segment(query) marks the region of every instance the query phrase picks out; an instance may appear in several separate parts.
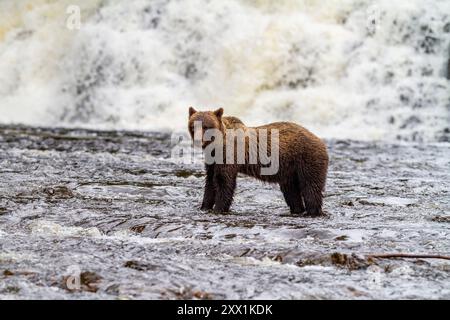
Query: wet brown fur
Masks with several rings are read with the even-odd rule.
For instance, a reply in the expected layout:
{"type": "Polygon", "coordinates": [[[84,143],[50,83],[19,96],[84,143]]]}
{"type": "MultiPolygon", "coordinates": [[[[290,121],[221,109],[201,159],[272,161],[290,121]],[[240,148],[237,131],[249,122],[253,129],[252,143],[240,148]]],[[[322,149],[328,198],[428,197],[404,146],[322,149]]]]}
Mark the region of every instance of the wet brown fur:
{"type": "MultiPolygon", "coordinates": [[[[322,202],[326,179],[328,164],[328,156],[326,147],[323,141],[306,129],[294,123],[288,122],[278,122],[251,128],[255,129],[268,129],[267,149],[270,153],[270,129],[279,129],[279,171],[274,175],[260,175],[261,164],[248,164],[249,154],[253,150],[249,150],[248,137],[246,138],[245,153],[246,164],[227,164],[206,164],[206,177],[205,190],[201,209],[206,210],[213,209],[217,212],[228,212],[231,205],[236,185],[236,180],[238,172],[271,183],[278,183],[291,212],[295,214],[307,213],[308,215],[315,216],[322,214],[322,202]]],[[[226,147],[226,129],[241,129],[245,131],[249,129],[237,117],[223,117],[223,108],[214,111],[198,112],[190,107],[189,112],[189,131],[193,137],[193,121],[201,121],[206,129],[214,128],[221,130],[224,135],[224,150],[226,147]]]]}

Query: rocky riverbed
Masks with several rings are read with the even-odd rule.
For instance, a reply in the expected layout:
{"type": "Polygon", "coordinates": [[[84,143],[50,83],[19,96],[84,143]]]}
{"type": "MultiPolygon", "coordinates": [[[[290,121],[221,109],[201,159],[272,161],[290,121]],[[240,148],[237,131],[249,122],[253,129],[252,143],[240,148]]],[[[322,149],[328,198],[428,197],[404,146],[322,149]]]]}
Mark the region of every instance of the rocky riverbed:
{"type": "Polygon", "coordinates": [[[325,202],[326,218],[310,218],[290,215],[278,187],[240,176],[232,214],[220,215],[199,211],[204,180],[201,162],[183,163],[171,159],[171,136],[165,133],[151,133],[35,128],[3,125],[0,129],[0,299],[20,298],[33,299],[219,299],[254,299],[258,298],[279,299],[382,299],[419,298],[450,299],[450,261],[438,259],[376,259],[367,256],[376,253],[403,253],[450,254],[450,144],[397,144],[343,140],[327,140],[331,159],[325,202]]]}

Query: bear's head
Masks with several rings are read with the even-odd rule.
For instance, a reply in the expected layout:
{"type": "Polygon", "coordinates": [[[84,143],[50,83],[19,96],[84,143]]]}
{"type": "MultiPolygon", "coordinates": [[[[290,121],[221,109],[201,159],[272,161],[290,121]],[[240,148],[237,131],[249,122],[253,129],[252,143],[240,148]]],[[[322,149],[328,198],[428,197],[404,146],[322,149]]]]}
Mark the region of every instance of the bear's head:
{"type": "Polygon", "coordinates": [[[193,140],[196,137],[201,137],[201,142],[203,150],[209,144],[213,141],[214,137],[210,140],[205,138],[205,131],[209,130],[213,131],[214,129],[223,132],[224,128],[222,121],[223,109],[224,108],[220,108],[214,111],[198,111],[191,107],[189,109],[189,117],[188,126],[189,132],[193,140]]]}

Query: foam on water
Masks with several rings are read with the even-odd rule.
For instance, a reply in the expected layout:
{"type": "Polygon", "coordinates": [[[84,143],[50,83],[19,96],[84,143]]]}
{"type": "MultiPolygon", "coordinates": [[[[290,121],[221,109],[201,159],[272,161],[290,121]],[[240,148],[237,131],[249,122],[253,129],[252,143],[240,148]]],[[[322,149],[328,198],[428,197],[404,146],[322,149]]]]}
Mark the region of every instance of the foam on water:
{"type": "Polygon", "coordinates": [[[95,227],[88,228],[63,226],[59,224],[49,221],[41,220],[37,220],[30,224],[31,233],[36,235],[55,236],[69,237],[73,236],[88,237],[101,237],[101,232],[95,227]]]}
{"type": "Polygon", "coordinates": [[[257,0],[208,1],[204,0],[171,1],[167,0],[99,1],[4,0],[0,4],[0,123],[19,123],[53,126],[79,126],[99,128],[159,130],[163,129],[184,130],[188,105],[194,105],[202,108],[225,107],[226,113],[241,116],[250,126],[281,119],[299,122],[325,137],[369,139],[395,139],[441,141],[450,139],[450,82],[447,78],[450,36],[450,2],[445,0],[348,0],[344,1],[286,0],[281,1],[257,0]],[[79,31],[66,28],[67,5],[76,4],[81,8],[82,26],[79,31]]]}

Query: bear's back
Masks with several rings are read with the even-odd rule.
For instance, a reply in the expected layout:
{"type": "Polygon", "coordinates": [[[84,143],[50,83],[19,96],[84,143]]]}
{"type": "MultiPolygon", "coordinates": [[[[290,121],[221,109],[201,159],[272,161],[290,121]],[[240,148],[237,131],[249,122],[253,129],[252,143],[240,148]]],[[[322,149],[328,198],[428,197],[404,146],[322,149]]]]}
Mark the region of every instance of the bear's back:
{"type": "Polygon", "coordinates": [[[246,128],[245,124],[238,118],[233,116],[229,116],[227,117],[223,117],[222,120],[224,124],[226,129],[242,129],[246,128]]]}

